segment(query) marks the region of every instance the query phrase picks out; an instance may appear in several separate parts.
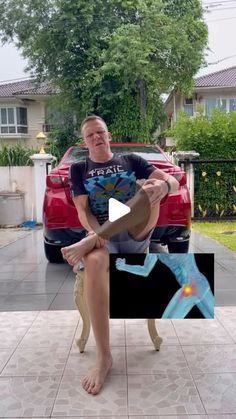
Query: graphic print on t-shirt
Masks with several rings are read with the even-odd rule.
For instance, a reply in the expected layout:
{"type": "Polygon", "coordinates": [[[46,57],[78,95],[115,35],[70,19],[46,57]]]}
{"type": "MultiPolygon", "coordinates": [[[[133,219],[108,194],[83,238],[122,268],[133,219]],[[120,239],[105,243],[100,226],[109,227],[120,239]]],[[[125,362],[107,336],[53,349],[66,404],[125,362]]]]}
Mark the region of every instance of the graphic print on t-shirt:
{"type": "MultiPolygon", "coordinates": [[[[84,182],[85,189],[88,193],[89,197],[89,201],[91,210],[98,220],[100,224],[104,223],[108,218],[108,201],[111,197],[117,200],[122,203],[125,203],[135,195],[136,189],[136,178],[135,173],[131,171],[127,171],[111,173],[112,168],[110,167],[103,170],[106,174],[87,178],[84,182]],[[109,171],[107,174],[107,169],[109,171]]],[[[97,172],[101,172],[102,168],[97,170],[93,170],[93,175],[97,172]]]]}
{"type": "Polygon", "coordinates": [[[101,225],[108,220],[108,202],[110,198],[114,198],[124,204],[135,195],[138,188],[136,181],[140,179],[148,179],[151,174],[155,169],[155,167],[139,156],[134,154],[115,154],[112,159],[107,162],[94,162],[89,157],[82,161],[72,164],[69,173],[68,179],[72,196],[74,198],[81,195],[87,195],[90,209],[92,213],[101,225]]]}

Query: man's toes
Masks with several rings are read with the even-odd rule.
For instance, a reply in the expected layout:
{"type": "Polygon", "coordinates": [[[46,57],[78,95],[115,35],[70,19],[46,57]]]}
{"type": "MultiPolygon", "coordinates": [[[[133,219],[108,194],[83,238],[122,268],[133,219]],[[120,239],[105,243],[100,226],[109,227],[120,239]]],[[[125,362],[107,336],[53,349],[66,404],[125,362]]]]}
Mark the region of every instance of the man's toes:
{"type": "Polygon", "coordinates": [[[82,386],[84,387],[87,383],[87,377],[84,377],[82,380],[82,386]]]}
{"type": "Polygon", "coordinates": [[[89,393],[91,393],[92,385],[93,384],[89,383],[86,388],[86,391],[89,393]]]}
{"type": "Polygon", "coordinates": [[[70,257],[68,257],[67,260],[68,263],[73,266],[74,264],[74,259],[70,257]]]}
{"type": "Polygon", "coordinates": [[[89,394],[89,384],[87,384],[84,386],[84,390],[88,392],[89,394]]]}
{"type": "Polygon", "coordinates": [[[93,384],[88,380],[87,385],[86,383],[85,390],[89,393],[91,393],[91,389],[93,384]]]}
{"type": "Polygon", "coordinates": [[[76,258],[73,258],[72,263],[73,266],[77,267],[78,270],[80,259],[76,258]]]}
{"type": "Polygon", "coordinates": [[[89,383],[88,379],[85,379],[84,384],[83,382],[83,387],[87,392],[87,390],[89,387],[89,383]]]}
{"type": "Polygon", "coordinates": [[[93,382],[89,388],[89,393],[93,394],[97,394],[96,389],[96,384],[94,383],[93,382]]]}
{"type": "Polygon", "coordinates": [[[94,395],[98,394],[100,387],[96,385],[95,384],[91,391],[92,394],[94,395]]]}

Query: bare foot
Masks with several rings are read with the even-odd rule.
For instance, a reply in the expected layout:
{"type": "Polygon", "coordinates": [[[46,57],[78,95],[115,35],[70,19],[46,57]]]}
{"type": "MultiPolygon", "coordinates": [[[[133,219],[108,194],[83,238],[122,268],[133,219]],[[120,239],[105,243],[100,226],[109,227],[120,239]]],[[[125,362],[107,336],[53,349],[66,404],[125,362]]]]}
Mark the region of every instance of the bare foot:
{"type": "Polygon", "coordinates": [[[95,248],[97,240],[97,236],[95,233],[94,235],[90,235],[86,237],[80,241],[72,245],[62,248],[61,251],[64,259],[66,259],[69,264],[73,266],[78,264],[84,255],[88,253],[95,248]]]}
{"type": "Polygon", "coordinates": [[[98,394],[104,383],[107,375],[112,365],[112,359],[111,355],[110,355],[102,361],[97,363],[94,369],[89,372],[88,375],[83,378],[82,385],[85,390],[89,393],[94,395],[98,394]]]}

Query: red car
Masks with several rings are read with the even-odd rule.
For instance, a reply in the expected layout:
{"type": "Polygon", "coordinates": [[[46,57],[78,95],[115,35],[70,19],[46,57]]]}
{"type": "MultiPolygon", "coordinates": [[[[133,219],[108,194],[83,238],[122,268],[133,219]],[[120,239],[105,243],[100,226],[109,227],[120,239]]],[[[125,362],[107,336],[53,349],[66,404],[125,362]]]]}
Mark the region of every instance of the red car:
{"type": "MultiPolygon", "coordinates": [[[[77,212],[71,197],[68,182],[68,171],[71,164],[82,159],[88,154],[88,150],[84,146],[80,145],[78,146],[73,146],[68,149],[58,165],[47,175],[46,182],[46,188],[43,207],[44,241],[45,255],[49,262],[55,263],[62,262],[61,247],[67,246],[82,239],[85,234],[84,228],[82,227],[78,218],[77,212]]],[[[165,153],[156,145],[152,145],[137,143],[111,143],[111,150],[114,152],[131,152],[139,155],[147,160],[156,167],[176,177],[180,185],[178,192],[170,195],[162,200],[159,219],[152,236],[152,242],[160,243],[168,246],[169,252],[176,253],[183,253],[188,252],[189,245],[191,213],[190,195],[186,183],[186,177],[185,172],[171,162],[165,153]]]]}

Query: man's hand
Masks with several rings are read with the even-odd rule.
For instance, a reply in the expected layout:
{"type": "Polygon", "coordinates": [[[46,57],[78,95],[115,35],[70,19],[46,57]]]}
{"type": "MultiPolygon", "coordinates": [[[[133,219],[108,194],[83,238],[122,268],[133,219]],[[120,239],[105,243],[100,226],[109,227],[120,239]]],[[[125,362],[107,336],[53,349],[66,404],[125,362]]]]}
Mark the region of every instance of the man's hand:
{"type": "Polygon", "coordinates": [[[96,239],[95,249],[96,248],[98,249],[101,248],[105,246],[107,240],[106,240],[99,236],[93,231],[92,230],[88,232],[86,236],[87,237],[93,235],[97,236],[96,239]]]}
{"type": "Polygon", "coordinates": [[[148,196],[150,203],[152,207],[156,205],[168,192],[168,187],[167,183],[163,180],[156,179],[152,178],[154,179],[149,179],[145,181],[142,187],[142,188],[148,196]]]}
{"type": "Polygon", "coordinates": [[[125,258],[121,259],[123,258],[117,258],[116,261],[116,268],[121,271],[123,271],[126,264],[126,260],[125,258]]]}

